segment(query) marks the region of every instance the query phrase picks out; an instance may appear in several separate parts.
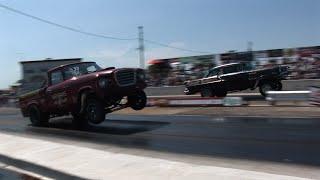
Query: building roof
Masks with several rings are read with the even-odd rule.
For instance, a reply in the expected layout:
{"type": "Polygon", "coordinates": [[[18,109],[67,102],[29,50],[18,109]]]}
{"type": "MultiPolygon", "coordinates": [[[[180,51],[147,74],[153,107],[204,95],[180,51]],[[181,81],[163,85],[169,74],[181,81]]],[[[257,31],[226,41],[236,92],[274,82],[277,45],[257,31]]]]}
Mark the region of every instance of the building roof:
{"type": "Polygon", "coordinates": [[[19,62],[22,64],[33,63],[38,63],[51,62],[66,61],[80,61],[83,59],[81,58],[70,58],[66,59],[51,59],[37,60],[27,61],[23,61],[19,62]]]}

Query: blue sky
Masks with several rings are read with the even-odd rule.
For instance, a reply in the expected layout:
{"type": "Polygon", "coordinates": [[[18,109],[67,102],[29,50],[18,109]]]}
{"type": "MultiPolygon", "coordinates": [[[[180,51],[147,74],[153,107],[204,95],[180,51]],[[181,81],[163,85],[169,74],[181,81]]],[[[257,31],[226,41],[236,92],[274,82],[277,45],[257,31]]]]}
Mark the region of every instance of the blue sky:
{"type": "MultiPolygon", "coordinates": [[[[134,0],[44,0],[0,0],[0,3],[36,16],[61,24],[84,30],[90,32],[123,38],[137,38],[137,27],[142,24],[145,29],[145,38],[178,47],[215,53],[219,53],[231,50],[245,50],[248,41],[252,41],[254,50],[274,48],[320,45],[320,0],[314,0],[134,0]]],[[[97,38],[80,34],[55,27],[21,16],[0,8],[0,88],[5,88],[10,84],[21,78],[19,60],[32,60],[48,58],[65,58],[80,57],[98,62],[101,66],[132,67],[138,66],[137,41],[120,41],[97,38]]],[[[192,55],[197,55],[196,53],[186,52],[154,45],[146,44],[146,59],[162,58],[192,55]]]]}

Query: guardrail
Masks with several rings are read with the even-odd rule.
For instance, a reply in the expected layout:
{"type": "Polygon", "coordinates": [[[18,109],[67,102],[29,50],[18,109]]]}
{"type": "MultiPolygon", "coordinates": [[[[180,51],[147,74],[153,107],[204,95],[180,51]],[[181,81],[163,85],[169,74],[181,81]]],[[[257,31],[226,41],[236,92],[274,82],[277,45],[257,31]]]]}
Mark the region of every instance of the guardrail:
{"type": "Polygon", "coordinates": [[[290,101],[295,103],[296,105],[298,102],[305,101],[309,101],[310,93],[310,91],[269,91],[268,90],[266,99],[271,105],[275,105],[278,103],[276,102],[290,101]]]}
{"type": "Polygon", "coordinates": [[[320,87],[312,86],[314,87],[310,87],[311,94],[310,95],[310,104],[318,106],[320,106],[320,87]]]}
{"type": "MultiPolygon", "coordinates": [[[[306,90],[310,88],[308,87],[315,86],[320,86],[320,80],[318,79],[304,79],[300,80],[286,80],[282,81],[283,83],[283,90],[288,91],[295,91],[306,90]]],[[[146,90],[147,95],[150,96],[172,95],[184,95],[184,86],[169,86],[165,87],[148,87],[146,90]]],[[[243,91],[241,92],[246,93],[258,93],[258,92],[257,88],[255,91],[249,91],[251,90],[243,91]]]]}
{"type": "Polygon", "coordinates": [[[224,98],[202,98],[199,94],[193,95],[176,95],[154,96],[148,96],[148,106],[234,106],[247,105],[249,101],[253,101],[258,102],[265,101],[264,97],[258,93],[231,93],[233,94],[228,94],[228,96],[224,98]]]}
{"type": "Polygon", "coordinates": [[[163,96],[158,96],[154,97],[148,97],[148,106],[166,106],[164,107],[171,106],[180,106],[184,107],[193,106],[200,106],[198,107],[205,106],[241,106],[246,104],[242,97],[235,97],[215,98],[203,98],[199,96],[179,96],[175,97],[163,96]]]}
{"type": "MultiPolygon", "coordinates": [[[[231,93],[226,96],[228,97],[239,97],[243,98],[244,101],[263,101],[266,99],[259,93],[231,93]]],[[[162,95],[152,96],[148,96],[148,99],[182,99],[199,98],[201,98],[200,94],[196,94],[194,95],[162,95]]]]}
{"type": "MultiPolygon", "coordinates": [[[[266,98],[256,93],[237,93],[231,94],[224,98],[203,98],[198,95],[188,95],[190,96],[185,95],[165,96],[148,96],[148,105],[151,106],[200,106],[198,107],[205,106],[258,106],[279,105],[278,102],[287,102],[281,105],[310,106],[311,104],[310,102],[309,104],[311,91],[269,91],[266,98]]],[[[320,106],[320,87],[316,93],[317,97],[312,99],[315,104],[317,102],[320,106]]]]}

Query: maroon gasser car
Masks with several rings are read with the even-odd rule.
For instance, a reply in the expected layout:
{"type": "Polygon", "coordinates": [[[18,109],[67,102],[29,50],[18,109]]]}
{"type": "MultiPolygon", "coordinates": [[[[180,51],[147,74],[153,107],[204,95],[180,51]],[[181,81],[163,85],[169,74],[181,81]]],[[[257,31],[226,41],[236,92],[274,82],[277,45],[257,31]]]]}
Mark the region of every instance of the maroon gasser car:
{"type": "Polygon", "coordinates": [[[19,100],[22,113],[24,117],[30,117],[31,123],[36,126],[41,126],[47,124],[50,118],[72,114],[74,118],[74,123],[78,125],[86,125],[89,123],[98,124],[105,120],[105,114],[124,108],[129,107],[135,110],[142,110],[146,105],[146,95],[143,90],[146,86],[145,79],[145,73],[143,69],[133,68],[124,68],[116,69],[112,67],[104,69],[100,68],[95,62],[83,62],[79,63],[69,64],[57,67],[48,71],[48,80],[44,83],[42,88],[21,96],[19,100]]]}

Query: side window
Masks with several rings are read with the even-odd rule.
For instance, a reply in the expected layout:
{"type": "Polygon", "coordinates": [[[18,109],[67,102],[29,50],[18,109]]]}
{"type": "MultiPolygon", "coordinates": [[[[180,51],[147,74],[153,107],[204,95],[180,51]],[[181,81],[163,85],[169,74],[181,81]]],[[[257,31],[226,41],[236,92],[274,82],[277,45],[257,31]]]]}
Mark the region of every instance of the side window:
{"type": "Polygon", "coordinates": [[[51,75],[51,84],[53,85],[57,84],[61,82],[63,82],[63,76],[61,71],[55,71],[57,72],[52,72],[51,75]]]}
{"type": "Polygon", "coordinates": [[[76,77],[81,75],[80,68],[77,66],[71,66],[73,67],[69,67],[64,71],[65,75],[65,79],[67,80],[73,78],[71,77],[76,77]]]}
{"type": "Polygon", "coordinates": [[[224,67],[223,70],[223,74],[227,74],[232,73],[239,72],[239,66],[227,66],[229,67],[224,67]]]}
{"type": "Polygon", "coordinates": [[[93,65],[87,67],[87,72],[89,73],[98,71],[97,70],[97,68],[93,65]]]}
{"type": "Polygon", "coordinates": [[[213,69],[215,70],[211,70],[208,75],[208,77],[217,76],[219,72],[219,69],[213,69]]]}
{"type": "Polygon", "coordinates": [[[254,69],[253,65],[249,63],[245,63],[243,66],[243,70],[245,71],[249,71],[254,69]]]}

